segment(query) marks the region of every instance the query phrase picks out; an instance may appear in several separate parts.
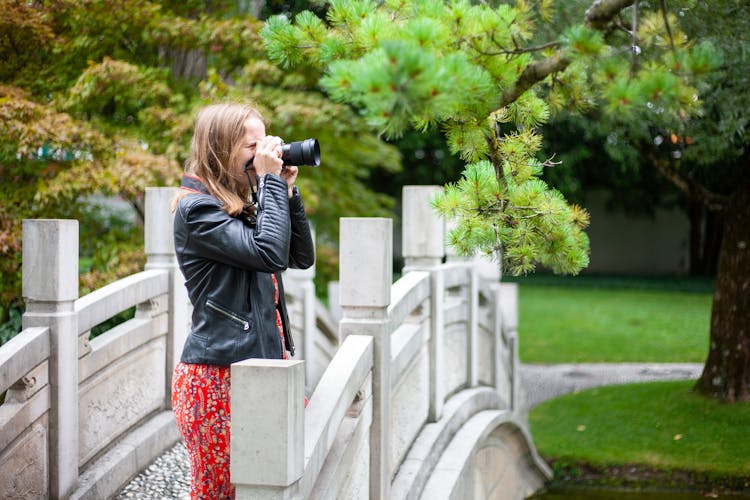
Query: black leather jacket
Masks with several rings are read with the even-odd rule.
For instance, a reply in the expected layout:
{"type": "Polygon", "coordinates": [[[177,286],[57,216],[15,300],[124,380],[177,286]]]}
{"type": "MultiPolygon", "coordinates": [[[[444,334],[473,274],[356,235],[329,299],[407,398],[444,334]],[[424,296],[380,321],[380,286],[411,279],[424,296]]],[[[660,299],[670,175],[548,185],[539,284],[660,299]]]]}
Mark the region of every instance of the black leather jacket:
{"type": "Polygon", "coordinates": [[[314,246],[299,191],[289,200],[286,182],[279,176],[269,174],[259,181],[257,218],[233,217],[221,209],[221,202],[210,194],[198,178],[187,175],[183,176],[182,186],[196,193],[182,198],[175,211],[174,230],[175,250],[193,308],[192,327],[184,346],[181,361],[185,363],[218,365],[225,366],[237,361],[250,358],[283,358],[281,338],[277,327],[272,273],[276,274],[279,287],[279,308],[286,340],[286,348],[293,356],[294,346],[285,305],[281,272],[288,267],[309,268],[314,262],[314,246]]]}

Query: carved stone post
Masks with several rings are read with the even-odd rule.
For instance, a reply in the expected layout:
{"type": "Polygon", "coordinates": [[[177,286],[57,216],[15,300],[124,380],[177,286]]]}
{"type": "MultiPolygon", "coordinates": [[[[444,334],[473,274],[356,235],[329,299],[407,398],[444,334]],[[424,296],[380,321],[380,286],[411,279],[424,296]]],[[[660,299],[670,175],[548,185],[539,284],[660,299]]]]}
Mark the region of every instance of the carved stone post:
{"type": "Polygon", "coordinates": [[[230,477],[236,488],[236,500],[290,500],[298,497],[300,480],[304,470],[304,361],[297,361],[262,359],[249,359],[231,365],[231,404],[230,477]]]}
{"type": "Polygon", "coordinates": [[[434,423],[440,419],[445,395],[444,326],[444,305],[445,295],[443,271],[441,266],[445,251],[444,239],[445,229],[445,221],[430,207],[429,200],[443,189],[438,186],[405,186],[403,189],[402,240],[405,263],[404,274],[410,270],[424,270],[430,273],[431,293],[430,302],[429,381],[430,390],[428,420],[434,423]]]}
{"type": "Polygon", "coordinates": [[[173,232],[173,223],[174,217],[170,207],[178,188],[156,187],[147,187],[146,191],[145,208],[145,250],[147,257],[145,270],[162,269],[169,271],[170,275],[168,314],[169,314],[165,367],[166,373],[165,408],[171,408],[171,385],[173,370],[179,360],[189,328],[190,314],[189,302],[183,277],[176,261],[173,232]]]}
{"type": "Polygon", "coordinates": [[[340,324],[341,340],[352,334],[367,335],[373,337],[373,420],[370,432],[370,500],[389,500],[391,477],[390,450],[390,340],[390,328],[387,311],[389,305],[393,274],[392,263],[392,219],[374,218],[341,218],[340,223],[340,295],[342,318],[340,324]]]}
{"type": "Polygon", "coordinates": [[[418,267],[423,269],[440,265],[445,254],[444,239],[444,221],[430,206],[430,199],[443,190],[438,186],[404,186],[402,200],[403,198],[402,251],[406,268],[418,267]]]}
{"type": "Polygon", "coordinates": [[[49,384],[50,388],[49,437],[49,497],[56,499],[66,498],[76,487],[78,479],[79,450],[78,407],[78,325],[75,302],[78,297],[78,220],[23,220],[22,293],[27,307],[23,317],[23,328],[46,326],[50,328],[49,384]]]}

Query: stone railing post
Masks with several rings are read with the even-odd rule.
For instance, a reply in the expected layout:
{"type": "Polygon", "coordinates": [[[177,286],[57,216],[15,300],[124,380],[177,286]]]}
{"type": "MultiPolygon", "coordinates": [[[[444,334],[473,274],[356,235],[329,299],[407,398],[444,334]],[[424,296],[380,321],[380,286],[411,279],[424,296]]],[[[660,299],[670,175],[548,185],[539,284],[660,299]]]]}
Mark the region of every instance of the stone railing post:
{"type": "Polygon", "coordinates": [[[183,277],[176,261],[173,234],[173,214],[171,210],[171,204],[177,192],[177,188],[161,187],[150,187],[146,189],[145,206],[145,225],[144,229],[145,251],[147,258],[145,269],[163,269],[169,271],[170,275],[168,314],[168,328],[165,365],[166,374],[165,407],[171,408],[171,386],[173,370],[179,360],[187,333],[190,318],[189,303],[183,277]]]}
{"type": "Polygon", "coordinates": [[[440,265],[445,254],[444,235],[445,221],[430,206],[430,199],[443,189],[438,186],[404,186],[402,194],[403,211],[402,216],[402,251],[405,269],[417,267],[421,269],[440,265]]]}
{"type": "Polygon", "coordinates": [[[441,192],[442,188],[438,186],[405,186],[403,190],[402,239],[402,252],[405,260],[404,273],[418,269],[430,272],[431,284],[430,307],[429,376],[429,402],[428,419],[432,422],[438,421],[441,417],[445,393],[444,384],[444,306],[445,294],[443,270],[441,266],[445,251],[444,239],[445,229],[445,221],[430,206],[429,201],[437,193],[441,192]]]}
{"type": "MultiPolygon", "coordinates": [[[[316,319],[315,302],[316,296],[314,280],[316,273],[316,266],[314,265],[307,269],[288,269],[284,274],[285,284],[288,280],[297,288],[302,292],[302,318],[303,322],[301,336],[301,345],[296,345],[297,351],[294,358],[306,360],[306,381],[312,381],[314,364],[312,358],[314,355],[314,343],[316,332],[316,319]]],[[[295,340],[300,339],[300,335],[294,335],[295,340]]],[[[315,235],[313,230],[313,241],[315,241],[315,235]]]]}
{"type": "Polygon", "coordinates": [[[299,497],[299,481],[304,471],[304,390],[305,384],[304,361],[297,361],[262,359],[251,359],[231,364],[231,406],[230,477],[236,488],[236,500],[290,500],[299,497]]]}
{"type": "Polygon", "coordinates": [[[26,306],[23,318],[23,327],[48,326],[50,331],[49,383],[50,387],[49,442],[49,497],[56,499],[66,498],[77,486],[79,457],[78,396],[78,322],[74,304],[78,296],[78,275],[79,235],[78,220],[23,220],[22,291],[26,306]]]}
{"type": "Polygon", "coordinates": [[[373,370],[372,374],[373,410],[373,419],[370,431],[370,500],[390,500],[391,469],[390,458],[390,356],[390,328],[387,311],[390,301],[393,274],[392,247],[393,232],[391,219],[375,218],[340,218],[340,297],[342,317],[340,324],[341,342],[350,334],[370,335],[373,339],[373,370]]]}

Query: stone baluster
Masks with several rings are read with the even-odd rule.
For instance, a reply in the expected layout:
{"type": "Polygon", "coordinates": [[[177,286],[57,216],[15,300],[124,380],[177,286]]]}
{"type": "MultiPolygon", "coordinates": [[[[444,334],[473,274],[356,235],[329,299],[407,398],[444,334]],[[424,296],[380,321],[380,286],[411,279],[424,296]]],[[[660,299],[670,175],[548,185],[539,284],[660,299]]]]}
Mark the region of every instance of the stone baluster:
{"type": "MultiPolygon", "coordinates": [[[[341,320],[341,308],[339,282],[337,281],[332,281],[327,284],[327,292],[329,308],[329,311],[334,322],[337,323],[341,320]]],[[[339,344],[341,343],[341,339],[339,339],[339,344]]]]}
{"type": "Polygon", "coordinates": [[[404,186],[403,191],[402,238],[402,252],[405,260],[404,273],[410,270],[424,270],[430,272],[431,284],[430,309],[429,374],[429,402],[428,419],[432,422],[438,421],[442,413],[445,391],[444,372],[445,368],[444,353],[444,304],[445,294],[443,270],[441,266],[445,251],[444,239],[445,227],[444,219],[437,214],[430,206],[429,201],[437,193],[441,192],[442,188],[438,186],[404,186]]]}
{"type": "Polygon", "coordinates": [[[49,372],[50,398],[48,447],[49,497],[56,499],[67,498],[77,485],[79,468],[78,387],[78,321],[74,303],[78,297],[78,275],[79,235],[78,222],[74,220],[23,220],[22,291],[26,306],[23,318],[23,328],[45,326],[50,328],[50,356],[48,368],[49,372]]]}
{"type": "Polygon", "coordinates": [[[230,476],[236,488],[236,500],[290,500],[299,497],[299,483],[304,471],[304,413],[305,361],[250,359],[232,364],[231,369],[231,405],[230,476]]]}
{"type": "Polygon", "coordinates": [[[430,206],[430,199],[443,190],[438,186],[404,186],[402,194],[403,205],[402,218],[402,252],[404,259],[404,272],[411,268],[432,268],[441,264],[445,254],[444,235],[444,220],[430,206]]]}
{"type": "Polygon", "coordinates": [[[340,218],[340,298],[342,318],[340,324],[341,341],[351,334],[368,335],[373,338],[373,370],[372,374],[373,410],[373,420],[370,431],[370,500],[390,500],[391,469],[390,458],[390,340],[391,333],[387,311],[390,301],[393,274],[392,253],[393,232],[391,219],[375,218],[340,218]]]}
{"type": "Polygon", "coordinates": [[[476,264],[473,264],[467,269],[469,282],[468,293],[468,301],[467,305],[468,309],[467,321],[468,325],[467,350],[466,354],[467,358],[467,382],[470,388],[478,385],[478,367],[479,363],[478,359],[479,311],[479,273],[476,264]]]}
{"type": "Polygon", "coordinates": [[[520,366],[518,346],[518,283],[501,283],[499,292],[500,294],[500,311],[502,318],[502,330],[503,334],[507,340],[510,353],[509,358],[512,365],[507,370],[511,377],[510,384],[510,408],[517,411],[520,400],[520,366]]]}
{"type": "Polygon", "coordinates": [[[173,370],[180,358],[183,346],[189,329],[190,311],[188,298],[182,274],[178,266],[175,255],[173,228],[174,215],[171,210],[171,204],[177,192],[177,188],[161,187],[147,187],[146,191],[145,206],[145,221],[144,234],[147,259],[145,269],[164,269],[170,272],[168,307],[168,329],[165,366],[166,374],[165,407],[171,407],[171,384],[173,370]]]}

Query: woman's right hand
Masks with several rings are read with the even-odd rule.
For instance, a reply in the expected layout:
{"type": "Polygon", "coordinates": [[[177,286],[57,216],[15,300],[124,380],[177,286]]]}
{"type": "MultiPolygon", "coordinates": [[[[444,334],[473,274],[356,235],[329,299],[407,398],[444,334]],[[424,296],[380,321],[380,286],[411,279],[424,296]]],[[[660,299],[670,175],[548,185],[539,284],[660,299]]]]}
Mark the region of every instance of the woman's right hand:
{"type": "Polygon", "coordinates": [[[266,136],[257,142],[255,156],[253,162],[253,166],[257,175],[262,177],[266,174],[271,174],[280,175],[282,168],[283,162],[281,158],[282,153],[281,148],[282,141],[279,137],[273,136],[266,136]]]}

